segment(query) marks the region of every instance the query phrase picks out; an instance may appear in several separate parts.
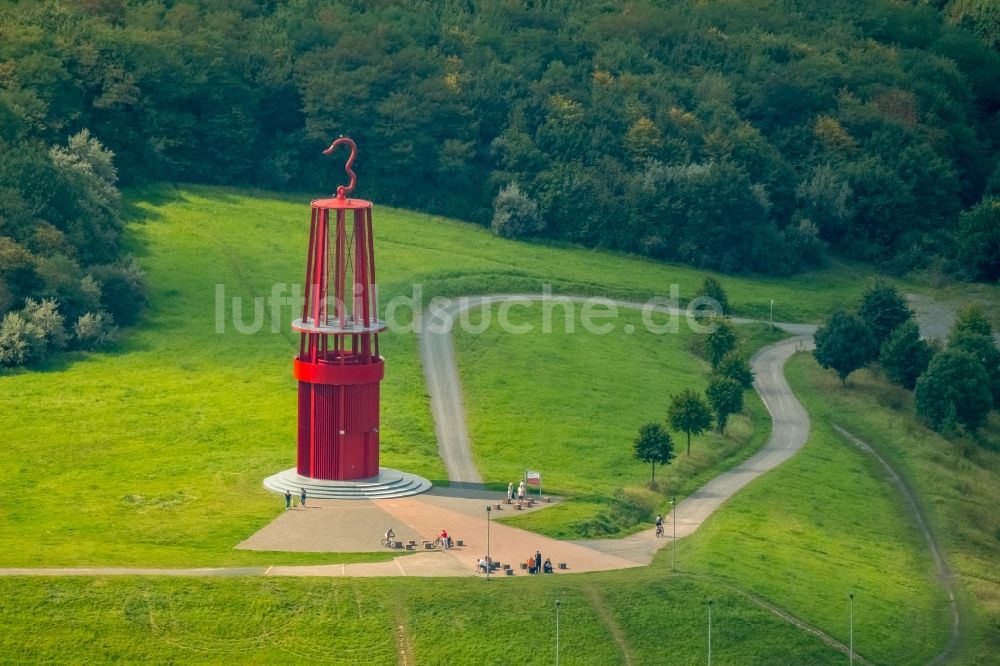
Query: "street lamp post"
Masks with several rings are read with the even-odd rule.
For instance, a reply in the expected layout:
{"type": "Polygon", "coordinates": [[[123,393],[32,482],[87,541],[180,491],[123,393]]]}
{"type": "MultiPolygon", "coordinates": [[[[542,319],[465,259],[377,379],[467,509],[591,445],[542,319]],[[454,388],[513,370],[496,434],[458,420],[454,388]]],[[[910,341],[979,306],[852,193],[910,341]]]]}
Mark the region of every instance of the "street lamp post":
{"type": "Polygon", "coordinates": [[[850,625],[849,654],[849,663],[853,664],[854,660],[853,641],[853,600],[854,596],[853,592],[849,592],[850,614],[850,625]]]}
{"type": "Polygon", "coordinates": [[[672,513],[673,518],[672,523],[672,541],[671,564],[671,571],[675,571],[676,539],[676,531],[677,511],[676,496],[671,497],[672,513]]]}
{"type": "Polygon", "coordinates": [[[490,552],[490,523],[491,505],[486,505],[487,521],[487,545],[486,568],[486,579],[489,580],[492,567],[490,552]]]}
{"type": "Polygon", "coordinates": [[[770,323],[770,328],[772,329],[774,328],[773,319],[773,311],[774,299],[770,299],[770,315],[769,319],[770,323]]]}
{"type": "Polygon", "coordinates": [[[559,599],[555,601],[556,619],[556,666],[559,666],[560,654],[559,618],[560,612],[560,608],[561,604],[559,599]]]}
{"type": "Polygon", "coordinates": [[[708,602],[708,666],[711,666],[712,662],[712,614],[713,600],[709,598],[708,602]]]}

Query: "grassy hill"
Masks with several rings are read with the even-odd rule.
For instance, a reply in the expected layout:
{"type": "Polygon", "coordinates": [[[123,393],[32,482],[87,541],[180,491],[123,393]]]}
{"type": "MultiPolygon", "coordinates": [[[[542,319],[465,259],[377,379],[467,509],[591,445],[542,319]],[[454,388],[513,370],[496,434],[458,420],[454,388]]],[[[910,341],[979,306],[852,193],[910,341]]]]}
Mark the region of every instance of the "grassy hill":
{"type": "MultiPolygon", "coordinates": [[[[277,515],[282,502],[259,487],[262,477],[293,464],[295,394],[290,365],[296,341],[287,328],[292,312],[263,310],[258,333],[240,334],[230,315],[217,322],[217,288],[243,300],[242,324],[253,323],[253,298],[269,296],[273,285],[300,282],[308,230],[308,199],[210,188],[164,186],[131,192],[129,238],[149,276],[151,305],[144,320],[110,353],[70,355],[38,370],[0,374],[0,488],[0,566],[142,565],[189,566],[338,561],[337,555],[236,552],[231,547],[277,515]]],[[[683,663],[701,660],[705,599],[716,598],[719,663],[772,663],[776,653],[798,663],[840,663],[844,657],[730,589],[750,588],[843,639],[843,618],[820,604],[842,592],[829,564],[808,567],[792,593],[778,581],[761,586],[761,567],[731,565],[755,551],[723,534],[716,539],[698,536],[680,549],[682,575],[667,575],[665,553],[642,571],[503,582],[486,589],[480,580],[440,581],[149,580],[123,579],[0,579],[0,597],[18,602],[0,605],[0,658],[109,660],[258,661],[316,657],[331,649],[347,662],[375,635],[371,663],[394,663],[401,645],[421,663],[445,661],[501,663],[551,661],[552,601],[564,600],[564,646],[578,663],[662,663],[664,653],[683,663]],[[708,577],[691,578],[711,562],[708,577]]],[[[625,448],[639,422],[659,416],[662,401],[616,398],[602,427],[569,418],[580,409],[591,411],[606,397],[587,376],[612,373],[607,358],[583,354],[608,343],[625,350],[625,341],[552,336],[541,341],[554,364],[576,363],[581,373],[575,383],[544,373],[523,381],[536,368],[513,356],[519,342],[488,332],[479,341],[457,338],[478,459],[488,481],[507,482],[513,471],[492,428],[510,424],[514,451],[546,450],[581,478],[555,474],[557,489],[606,493],[617,484],[645,478],[646,466],[625,464],[622,478],[611,477],[610,433],[624,432],[625,448]],[[514,425],[517,412],[558,388],[594,402],[558,404],[553,439],[587,437],[599,454],[586,462],[514,425]],[[520,378],[505,414],[490,416],[511,377],[520,378]]],[[[600,252],[502,241],[472,225],[377,207],[375,221],[382,303],[422,285],[422,297],[533,290],[547,283],[558,291],[638,298],[667,294],[673,282],[687,298],[704,275],[691,269],[600,252]]],[[[851,469],[865,496],[859,510],[878,509],[878,523],[893,529],[845,536],[836,517],[802,523],[802,538],[815,537],[809,548],[849,549],[867,534],[870,563],[857,562],[864,580],[893,594],[869,609],[861,652],[883,662],[899,663],[892,651],[916,631],[927,643],[904,654],[914,664],[939,645],[937,595],[903,511],[872,470],[826,441],[807,447],[801,464],[817,481],[790,485],[788,515],[815,510],[816,501],[803,496],[824,483],[825,468],[851,469]],[[895,574],[883,578],[878,561],[903,562],[895,574]]],[[[443,480],[413,333],[384,335],[383,463],[443,480]]],[[[737,311],[760,316],[775,298],[775,319],[816,321],[829,310],[855,300],[868,274],[863,266],[840,265],[785,281],[721,278],[737,311]]],[[[685,341],[635,337],[630,341],[678,374],[660,376],[625,353],[619,361],[659,392],[671,390],[680,377],[696,383],[700,362],[685,353],[685,341]]],[[[800,565],[796,549],[782,545],[782,529],[767,532],[783,553],[766,571],[800,565]]],[[[717,520],[745,520],[739,495],[717,520]]],[[[610,393],[621,394],[629,386],[609,377],[610,393]]],[[[818,507],[835,513],[843,507],[836,498],[818,507]]]]}
{"type": "MultiPolygon", "coordinates": [[[[261,561],[261,554],[232,551],[231,546],[271,520],[280,504],[260,488],[261,478],[293,464],[295,392],[290,363],[297,343],[288,325],[294,316],[289,305],[274,313],[263,301],[259,332],[243,335],[234,322],[233,298],[243,299],[239,315],[244,329],[254,323],[254,298],[267,299],[274,286],[301,283],[308,232],[308,197],[280,198],[224,189],[161,186],[131,193],[129,239],[149,277],[150,307],[142,323],[109,353],[67,356],[36,371],[5,373],[0,379],[0,426],[9,443],[0,454],[0,481],[9,498],[0,505],[0,565],[65,565],[84,564],[216,565],[261,561]],[[222,332],[217,332],[218,289],[224,289],[222,332]]],[[[435,295],[537,290],[549,282],[556,291],[609,294],[639,299],[669,293],[669,285],[678,283],[682,299],[694,293],[704,274],[691,269],[580,249],[551,247],[504,241],[473,225],[379,207],[374,213],[381,302],[412,294],[414,285],[421,285],[424,301],[435,295]]],[[[413,332],[381,336],[387,364],[381,432],[383,463],[440,481],[446,477],[439,459],[413,332]]],[[[857,296],[861,267],[838,266],[793,280],[723,280],[740,312],[761,313],[773,296],[777,318],[814,319],[857,296]]],[[[316,556],[281,556],[312,561],[316,556]]]]}

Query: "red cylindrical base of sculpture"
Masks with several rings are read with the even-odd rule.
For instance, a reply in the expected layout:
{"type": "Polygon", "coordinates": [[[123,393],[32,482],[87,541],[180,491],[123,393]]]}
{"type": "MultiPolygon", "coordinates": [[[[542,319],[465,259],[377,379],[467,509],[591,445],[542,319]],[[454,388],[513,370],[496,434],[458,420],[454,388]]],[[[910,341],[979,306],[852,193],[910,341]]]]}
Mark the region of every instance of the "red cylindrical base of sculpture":
{"type": "Polygon", "coordinates": [[[379,474],[379,382],[343,385],[317,384],[300,381],[298,391],[299,406],[297,471],[301,476],[329,480],[347,480],[373,477],[379,474]]]}

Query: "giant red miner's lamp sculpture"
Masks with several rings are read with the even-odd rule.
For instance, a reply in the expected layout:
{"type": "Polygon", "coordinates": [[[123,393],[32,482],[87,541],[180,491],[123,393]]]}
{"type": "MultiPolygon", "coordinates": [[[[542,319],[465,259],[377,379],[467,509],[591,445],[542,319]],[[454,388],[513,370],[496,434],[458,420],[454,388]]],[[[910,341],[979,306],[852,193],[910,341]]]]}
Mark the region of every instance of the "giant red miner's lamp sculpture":
{"type": "Polygon", "coordinates": [[[326,480],[345,480],[375,477],[379,474],[379,439],[380,383],[384,375],[384,360],[379,354],[378,334],[387,327],[377,316],[375,259],[372,229],[372,202],[349,198],[357,182],[352,167],[357,147],[351,139],[341,137],[323,153],[332,154],[342,143],[351,149],[345,168],[351,180],[347,186],[338,186],[335,198],[313,200],[303,312],[291,325],[301,336],[298,356],[294,359],[294,374],[298,382],[298,426],[297,471],[300,476],[326,480]]]}

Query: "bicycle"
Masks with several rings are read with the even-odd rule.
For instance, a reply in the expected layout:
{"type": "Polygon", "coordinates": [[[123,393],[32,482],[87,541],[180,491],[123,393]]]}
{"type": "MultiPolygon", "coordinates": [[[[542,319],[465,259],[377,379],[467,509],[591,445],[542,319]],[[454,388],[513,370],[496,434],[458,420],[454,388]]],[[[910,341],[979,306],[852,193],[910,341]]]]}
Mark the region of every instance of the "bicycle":
{"type": "Polygon", "coordinates": [[[386,548],[391,548],[389,549],[395,548],[394,541],[395,540],[384,537],[383,536],[380,540],[381,545],[386,548]]]}
{"type": "Polygon", "coordinates": [[[658,524],[656,527],[656,537],[659,538],[664,536],[664,528],[662,524],[658,524]]]}
{"type": "Polygon", "coordinates": [[[439,548],[444,548],[445,546],[444,541],[439,535],[432,543],[432,547],[436,549],[439,548]]]}

